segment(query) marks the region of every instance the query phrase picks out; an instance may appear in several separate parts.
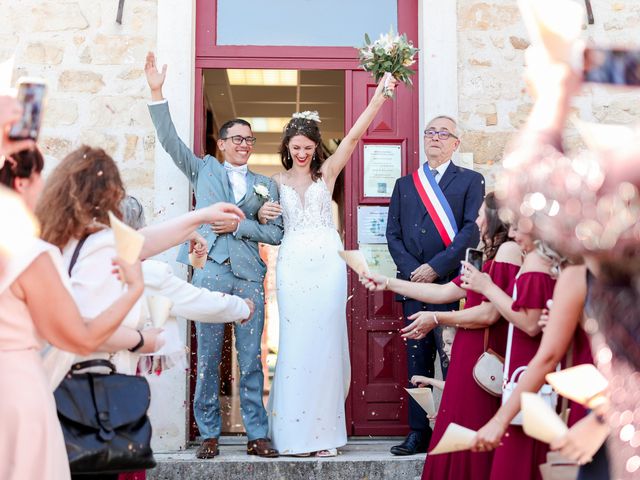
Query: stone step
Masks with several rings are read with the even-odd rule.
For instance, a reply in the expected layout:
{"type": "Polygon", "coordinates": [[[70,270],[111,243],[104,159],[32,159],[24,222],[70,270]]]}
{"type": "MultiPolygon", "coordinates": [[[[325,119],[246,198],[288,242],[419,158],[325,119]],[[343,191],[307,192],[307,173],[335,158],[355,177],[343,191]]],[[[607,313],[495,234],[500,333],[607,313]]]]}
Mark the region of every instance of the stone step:
{"type": "Polygon", "coordinates": [[[147,473],[148,480],[172,480],[211,479],[232,480],[236,479],[249,480],[259,479],[280,480],[419,480],[425,459],[425,454],[403,457],[394,456],[388,452],[392,445],[398,444],[401,439],[350,440],[348,445],[340,449],[339,456],[331,458],[302,458],[283,456],[276,459],[265,459],[246,455],[245,443],[237,440],[222,439],[221,455],[211,460],[200,460],[195,457],[195,447],[184,451],[156,453],[157,467],[147,473]]]}

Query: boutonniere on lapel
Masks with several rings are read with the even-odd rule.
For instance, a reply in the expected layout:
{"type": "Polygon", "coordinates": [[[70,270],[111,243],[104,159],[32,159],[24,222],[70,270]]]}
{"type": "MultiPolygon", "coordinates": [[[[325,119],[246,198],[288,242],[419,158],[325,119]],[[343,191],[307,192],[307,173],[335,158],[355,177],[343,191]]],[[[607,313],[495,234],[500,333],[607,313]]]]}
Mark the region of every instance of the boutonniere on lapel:
{"type": "Polygon", "coordinates": [[[270,201],[270,196],[268,187],[264,184],[256,184],[253,188],[256,195],[260,197],[263,201],[270,201]]]}

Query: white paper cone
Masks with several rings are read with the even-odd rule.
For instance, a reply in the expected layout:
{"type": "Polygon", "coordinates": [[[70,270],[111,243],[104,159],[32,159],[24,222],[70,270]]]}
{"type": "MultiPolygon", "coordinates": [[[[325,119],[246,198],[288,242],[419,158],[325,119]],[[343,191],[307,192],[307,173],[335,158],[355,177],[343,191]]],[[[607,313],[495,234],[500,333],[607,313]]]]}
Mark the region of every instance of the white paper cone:
{"type": "Polygon", "coordinates": [[[585,15],[583,7],[573,0],[519,0],[520,10],[531,40],[532,44],[544,48],[548,57],[551,61],[573,64],[576,53],[576,47],[582,48],[576,43],[580,35],[585,15]]]}
{"type": "Polygon", "coordinates": [[[434,416],[436,413],[435,403],[433,397],[431,389],[427,388],[404,388],[410,395],[420,406],[430,416],[434,416]]]}
{"type": "Polygon", "coordinates": [[[24,203],[18,195],[6,188],[0,186],[0,216],[2,227],[0,230],[0,255],[5,256],[11,256],[22,250],[25,246],[30,244],[29,241],[35,238],[39,235],[39,224],[33,215],[26,207],[24,203]]]}
{"type": "Polygon", "coordinates": [[[523,428],[525,433],[529,436],[542,442],[549,443],[567,433],[568,429],[556,412],[536,393],[524,392],[521,396],[521,409],[523,420],[523,428]]]}
{"type": "Polygon", "coordinates": [[[366,259],[364,255],[361,251],[357,250],[349,250],[345,251],[339,251],[338,253],[342,259],[346,262],[348,266],[354,270],[358,275],[362,276],[366,276],[370,275],[370,270],[366,259]]]}
{"type": "Polygon", "coordinates": [[[3,62],[0,63],[0,94],[8,94],[11,87],[14,68],[14,63],[15,55],[13,55],[3,62]]]}
{"type": "Polygon", "coordinates": [[[200,256],[198,256],[193,252],[189,254],[189,259],[190,263],[194,268],[199,269],[203,269],[206,263],[207,257],[206,255],[200,256]]]}
{"type": "Polygon", "coordinates": [[[454,423],[450,423],[442,437],[436,446],[428,455],[448,453],[466,450],[470,449],[472,442],[475,437],[477,432],[454,423]]]}
{"type": "Polygon", "coordinates": [[[149,311],[154,327],[161,328],[168,319],[173,303],[169,298],[158,295],[156,296],[151,296],[147,297],[149,311]]]}
{"type": "Polygon", "coordinates": [[[117,254],[125,261],[130,264],[135,263],[139,258],[145,239],[143,235],[122,222],[111,212],[109,212],[109,221],[114,234],[117,254]]]}
{"type": "Polygon", "coordinates": [[[607,389],[608,385],[608,381],[597,369],[593,364],[583,364],[560,371],[547,374],[545,378],[548,383],[561,395],[569,399],[588,407],[596,406],[589,402],[607,389]]]}
{"type": "Polygon", "coordinates": [[[634,143],[637,134],[635,130],[625,125],[603,124],[583,121],[573,116],[572,122],[578,131],[582,139],[589,149],[599,151],[617,148],[621,145],[626,145],[634,143]]]}

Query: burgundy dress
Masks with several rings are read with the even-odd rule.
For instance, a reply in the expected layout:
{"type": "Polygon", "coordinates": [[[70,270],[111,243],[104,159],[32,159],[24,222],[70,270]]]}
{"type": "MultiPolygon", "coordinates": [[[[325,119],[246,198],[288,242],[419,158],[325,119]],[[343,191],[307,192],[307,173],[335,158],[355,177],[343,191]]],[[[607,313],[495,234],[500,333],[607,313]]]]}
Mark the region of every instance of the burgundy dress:
{"type": "MultiPolygon", "coordinates": [[[[490,479],[497,480],[517,479],[521,480],[534,479],[541,479],[539,465],[546,462],[546,455],[548,451],[548,444],[536,440],[526,435],[520,425],[509,425],[499,447],[495,450],[490,479]]],[[[555,281],[549,274],[538,272],[525,272],[516,279],[516,298],[511,306],[514,311],[519,311],[525,308],[530,309],[541,309],[546,308],[546,301],[552,298],[555,281]]],[[[509,365],[508,380],[516,369],[522,366],[527,366],[536,353],[542,337],[542,333],[532,337],[518,328],[513,328],[511,355],[509,365]]]]}
{"type": "MultiPolygon", "coordinates": [[[[458,328],[452,348],[451,359],[442,398],[429,448],[430,451],[437,445],[449,424],[453,422],[473,430],[479,429],[494,415],[500,406],[500,398],[491,395],[478,386],[473,377],[472,370],[478,358],[483,352],[484,329],[470,329],[458,328]]],[[[474,480],[486,480],[490,475],[493,452],[476,453],[467,451],[428,456],[421,479],[474,480]]],[[[488,261],[483,267],[483,272],[488,272],[495,284],[511,296],[519,266],[508,263],[488,261]]],[[[497,354],[504,355],[507,335],[507,322],[502,318],[490,327],[489,345],[497,354]]],[[[469,291],[466,298],[465,309],[477,306],[485,300],[482,295],[469,291]]],[[[460,286],[461,282],[459,277],[452,281],[460,286]]]]}

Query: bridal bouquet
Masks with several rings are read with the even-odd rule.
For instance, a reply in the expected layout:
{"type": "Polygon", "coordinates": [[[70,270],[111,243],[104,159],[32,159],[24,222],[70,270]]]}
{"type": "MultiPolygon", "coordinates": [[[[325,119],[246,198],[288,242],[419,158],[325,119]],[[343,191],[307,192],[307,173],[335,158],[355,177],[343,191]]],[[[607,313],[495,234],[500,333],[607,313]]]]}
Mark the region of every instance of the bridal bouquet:
{"type": "MultiPolygon", "coordinates": [[[[365,34],[365,45],[359,49],[359,61],[364,70],[372,73],[377,82],[383,77],[385,73],[389,73],[397,80],[407,85],[413,85],[410,77],[415,72],[409,67],[415,63],[415,55],[418,51],[411,42],[407,40],[406,34],[399,35],[394,33],[393,28],[386,34],[381,34],[378,39],[372,42],[367,34],[365,34]]],[[[385,96],[390,97],[392,93],[385,90],[385,96]]]]}

